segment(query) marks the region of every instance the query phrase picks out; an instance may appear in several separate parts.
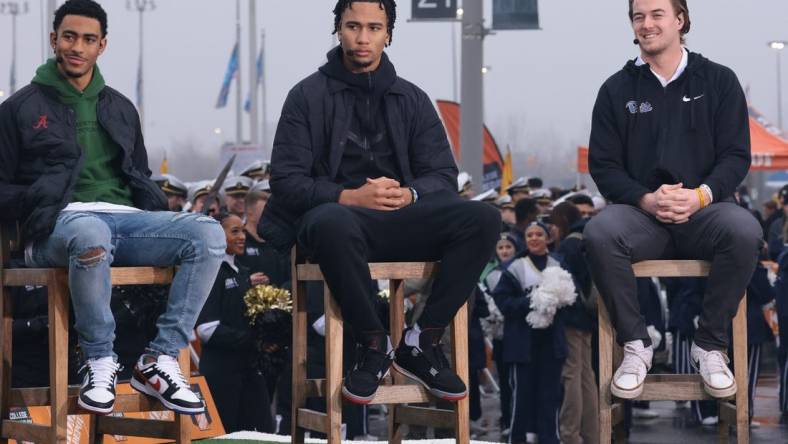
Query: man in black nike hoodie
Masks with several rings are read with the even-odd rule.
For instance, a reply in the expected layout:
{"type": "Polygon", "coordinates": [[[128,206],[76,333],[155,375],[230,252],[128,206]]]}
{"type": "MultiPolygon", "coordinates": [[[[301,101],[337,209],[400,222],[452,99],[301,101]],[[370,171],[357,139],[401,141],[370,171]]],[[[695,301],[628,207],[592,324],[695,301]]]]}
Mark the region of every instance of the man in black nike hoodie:
{"type": "Polygon", "coordinates": [[[610,384],[613,395],[623,398],[635,398],[643,391],[643,378],[651,365],[652,347],[636,298],[636,284],[631,262],[671,257],[710,260],[711,270],[691,354],[710,396],[729,397],[736,392],[736,382],[727,366],[728,328],[755,267],[762,230],[753,216],[733,202],[733,192],[746,175],[750,164],[750,143],[746,100],[736,76],[730,69],[688,51],[682,44],[691,25],[686,0],[630,0],[629,14],[641,55],[607,80],[601,88],[593,112],[589,159],[590,172],[600,191],[614,203],[593,219],[584,231],[592,276],[604,298],[626,356],[610,384]]]}
{"type": "Polygon", "coordinates": [[[501,223],[498,211],[484,203],[462,200],[456,193],[457,170],[444,128],[427,94],[399,76],[383,50],[391,38],[396,8],[393,0],[339,0],[335,8],[335,29],[341,45],[328,53],[328,62],[293,88],[285,101],[276,133],[272,155],[271,185],[272,195],[257,226],[261,237],[279,248],[289,248],[295,242],[319,265],[328,286],[340,306],[345,325],[352,327],[360,347],[356,364],[344,378],[343,396],[352,402],[366,404],[373,399],[379,384],[392,363],[398,371],[422,383],[432,394],[447,400],[462,400],[468,392],[462,380],[453,372],[441,350],[440,339],[446,326],[472,293],[483,268],[493,253],[501,223]],[[414,261],[441,260],[441,266],[425,309],[415,325],[404,332],[402,340],[394,352],[371,299],[369,261],[414,261]]]}

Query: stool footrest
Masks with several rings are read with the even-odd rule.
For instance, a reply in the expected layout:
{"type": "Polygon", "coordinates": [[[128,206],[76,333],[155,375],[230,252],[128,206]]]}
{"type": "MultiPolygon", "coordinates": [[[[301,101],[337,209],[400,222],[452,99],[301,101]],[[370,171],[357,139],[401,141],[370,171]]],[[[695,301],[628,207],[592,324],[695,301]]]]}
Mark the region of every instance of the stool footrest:
{"type": "Polygon", "coordinates": [[[327,434],[328,433],[328,429],[326,425],[327,419],[327,414],[309,409],[303,408],[299,408],[297,411],[298,415],[296,422],[299,428],[312,431],[316,431],[327,434]]]}
{"type": "Polygon", "coordinates": [[[683,401],[702,400],[714,400],[718,399],[709,395],[703,387],[703,383],[700,375],[696,374],[650,374],[646,376],[643,393],[636,400],[650,401],[667,400],[683,401]]]}
{"type": "MultiPolygon", "coordinates": [[[[157,400],[146,395],[134,392],[130,394],[117,394],[113,413],[128,412],[163,411],[168,410],[157,400]]],[[[9,406],[15,407],[50,406],[50,389],[45,387],[43,388],[31,388],[11,389],[9,392],[9,406]]],[[[79,409],[77,402],[79,386],[69,386],[68,390],[67,407],[68,414],[72,414],[85,413],[79,409]]]]}
{"type": "Polygon", "coordinates": [[[2,437],[13,439],[17,442],[21,442],[26,441],[39,443],[50,442],[51,427],[47,426],[9,420],[2,420],[2,437]]]}
{"type": "Polygon", "coordinates": [[[451,410],[437,409],[433,408],[399,405],[394,407],[394,421],[399,424],[415,425],[427,427],[442,428],[451,429],[455,424],[455,412],[451,410]]]}
{"type": "Polygon", "coordinates": [[[155,420],[135,418],[130,418],[106,416],[95,416],[97,433],[104,434],[137,436],[141,437],[165,439],[172,439],[176,434],[176,422],[168,420],[155,420]]]}
{"type": "Polygon", "coordinates": [[[423,386],[414,384],[402,384],[398,385],[381,385],[370,404],[393,404],[420,403],[429,402],[437,399],[429,393],[423,386]]]}
{"type": "MultiPolygon", "coordinates": [[[[391,385],[381,384],[370,404],[396,404],[429,402],[435,399],[422,385],[412,384],[397,384],[391,385]]],[[[326,393],[325,386],[325,379],[306,379],[305,389],[306,397],[325,397],[326,393]]]]}

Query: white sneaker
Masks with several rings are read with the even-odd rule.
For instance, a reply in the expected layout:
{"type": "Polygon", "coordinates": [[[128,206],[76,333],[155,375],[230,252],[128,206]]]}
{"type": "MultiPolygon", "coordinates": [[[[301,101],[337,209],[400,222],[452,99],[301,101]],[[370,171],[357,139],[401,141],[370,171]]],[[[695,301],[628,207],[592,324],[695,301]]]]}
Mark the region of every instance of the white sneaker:
{"type": "Polygon", "coordinates": [[[191,389],[190,385],[182,374],[177,360],[173,357],[163,354],[158,356],[157,360],[145,364],[145,355],[140,357],[133,370],[130,385],[139,392],[155,397],[167,408],[181,414],[196,414],[204,412],[204,403],[191,389]]]}
{"type": "Polygon", "coordinates": [[[632,408],[632,413],[633,417],[643,419],[651,419],[658,418],[660,415],[658,411],[651,409],[632,408]]]}
{"type": "Polygon", "coordinates": [[[618,398],[627,399],[633,399],[641,395],[643,388],[643,384],[647,373],[651,366],[653,355],[653,346],[644,347],[642,339],[626,342],[624,346],[624,356],[621,364],[614,374],[611,386],[611,393],[618,398]]]}
{"type": "Polygon", "coordinates": [[[718,424],[718,416],[711,416],[702,419],[701,424],[704,426],[714,426],[718,424]]]}
{"type": "Polygon", "coordinates": [[[85,374],[79,391],[78,400],[78,405],[82,408],[96,414],[107,414],[113,411],[115,397],[115,389],[117,378],[117,373],[120,369],[120,365],[114,361],[114,357],[104,357],[96,359],[88,359],[80,370],[85,374]]]}
{"type": "Polygon", "coordinates": [[[693,365],[698,371],[702,377],[704,388],[708,394],[716,398],[726,398],[735,394],[737,390],[737,386],[734,377],[727,364],[730,362],[726,354],[719,351],[705,351],[694,343],[691,345],[691,360],[693,365]]]}

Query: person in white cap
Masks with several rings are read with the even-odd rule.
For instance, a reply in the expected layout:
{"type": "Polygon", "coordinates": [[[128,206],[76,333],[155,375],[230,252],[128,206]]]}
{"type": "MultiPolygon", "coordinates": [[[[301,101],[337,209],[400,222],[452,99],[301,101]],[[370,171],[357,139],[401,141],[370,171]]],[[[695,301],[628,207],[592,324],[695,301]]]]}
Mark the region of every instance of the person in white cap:
{"type": "Polygon", "coordinates": [[[225,182],[222,190],[222,194],[224,198],[225,207],[229,213],[233,214],[243,219],[245,215],[245,198],[253,183],[251,178],[243,176],[237,176],[239,177],[228,178],[225,182]]]}

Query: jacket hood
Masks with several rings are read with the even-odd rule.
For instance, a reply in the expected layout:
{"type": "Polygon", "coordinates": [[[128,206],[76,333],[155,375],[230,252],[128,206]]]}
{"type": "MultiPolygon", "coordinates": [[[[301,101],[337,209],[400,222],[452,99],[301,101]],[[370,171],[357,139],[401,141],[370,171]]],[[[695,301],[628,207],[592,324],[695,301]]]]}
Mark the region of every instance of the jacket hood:
{"type": "Polygon", "coordinates": [[[92,78],[85,90],[81,92],[74,87],[58,70],[56,62],[54,58],[50,58],[42,65],[37,68],[36,73],[32,81],[34,83],[52,87],[56,89],[61,97],[66,101],[72,100],[89,99],[97,97],[106,85],[100,71],[98,65],[94,65],[92,78]]]}

